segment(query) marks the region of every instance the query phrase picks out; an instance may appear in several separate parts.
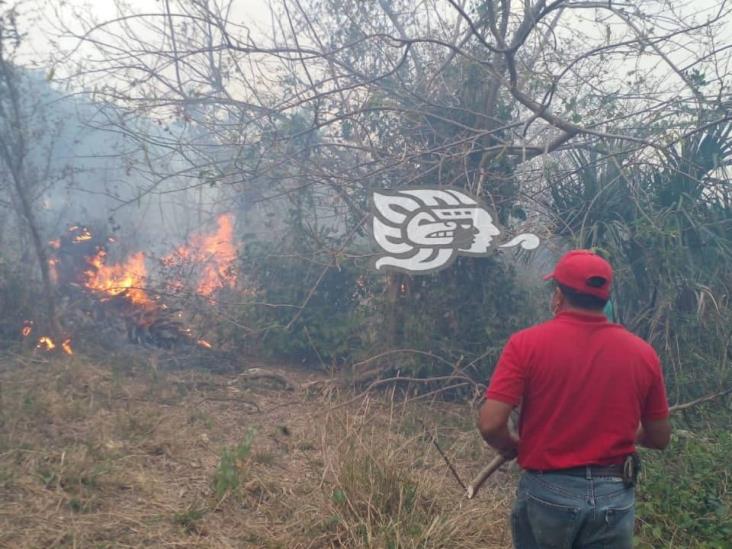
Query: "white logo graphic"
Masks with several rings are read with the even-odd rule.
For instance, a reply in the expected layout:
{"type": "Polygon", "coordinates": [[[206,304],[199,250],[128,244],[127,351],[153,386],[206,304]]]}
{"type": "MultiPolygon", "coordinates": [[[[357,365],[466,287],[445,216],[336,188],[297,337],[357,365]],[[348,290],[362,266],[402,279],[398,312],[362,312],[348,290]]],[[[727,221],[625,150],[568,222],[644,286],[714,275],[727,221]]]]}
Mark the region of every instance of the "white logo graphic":
{"type": "MultiPolygon", "coordinates": [[[[395,270],[418,274],[424,274],[442,269],[450,265],[459,254],[482,257],[488,256],[492,240],[500,233],[487,209],[476,199],[461,191],[449,188],[411,188],[406,190],[374,192],[372,196],[373,236],[379,246],[385,253],[374,262],[377,270],[395,270]]],[[[524,249],[531,250],[539,246],[539,237],[526,232],[498,247],[503,248],[519,245],[524,249]]]]}

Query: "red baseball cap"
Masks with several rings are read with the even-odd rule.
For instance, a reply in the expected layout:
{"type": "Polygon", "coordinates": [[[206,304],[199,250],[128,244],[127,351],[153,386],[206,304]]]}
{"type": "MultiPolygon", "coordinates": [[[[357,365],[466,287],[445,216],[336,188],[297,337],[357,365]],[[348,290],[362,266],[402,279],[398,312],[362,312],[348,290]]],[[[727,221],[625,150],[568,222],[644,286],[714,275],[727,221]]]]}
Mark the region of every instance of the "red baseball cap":
{"type": "Polygon", "coordinates": [[[561,257],[557,263],[553,272],[545,276],[543,280],[553,280],[582,294],[589,294],[605,300],[609,299],[613,274],[611,265],[604,258],[589,250],[572,250],[561,257]]]}

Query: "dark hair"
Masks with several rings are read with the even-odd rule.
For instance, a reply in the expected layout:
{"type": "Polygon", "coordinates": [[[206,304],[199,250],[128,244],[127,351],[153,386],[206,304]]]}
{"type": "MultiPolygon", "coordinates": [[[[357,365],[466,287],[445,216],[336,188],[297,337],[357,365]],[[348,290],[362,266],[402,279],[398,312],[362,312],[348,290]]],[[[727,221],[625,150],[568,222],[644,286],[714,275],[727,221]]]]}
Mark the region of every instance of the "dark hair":
{"type": "Polygon", "coordinates": [[[602,311],[606,305],[608,300],[593,295],[585,294],[579,292],[562,284],[557,283],[557,285],[571,306],[582,309],[586,309],[594,311],[602,311]]]}

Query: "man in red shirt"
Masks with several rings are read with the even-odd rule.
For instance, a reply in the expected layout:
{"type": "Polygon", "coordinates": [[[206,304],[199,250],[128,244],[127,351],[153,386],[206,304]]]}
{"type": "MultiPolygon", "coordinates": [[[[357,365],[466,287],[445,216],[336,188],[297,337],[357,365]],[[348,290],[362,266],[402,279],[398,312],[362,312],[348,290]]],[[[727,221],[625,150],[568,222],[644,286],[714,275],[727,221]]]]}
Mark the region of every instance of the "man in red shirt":
{"type": "Polygon", "coordinates": [[[576,250],[565,254],[545,280],[551,279],[557,284],[552,299],[553,319],[515,334],[509,339],[493,374],[479,418],[478,427],[484,439],[505,457],[516,457],[523,470],[511,519],[515,547],[519,549],[591,547],[631,548],[634,523],[634,488],[623,480],[623,467],[627,457],[634,453],[637,444],[656,449],[666,448],[670,437],[669,411],[659,358],[651,346],[619,325],[608,321],[602,311],[610,296],[613,269],[603,258],[587,250],[576,250]],[[508,429],[508,418],[513,408],[520,405],[519,437],[508,429]]]}

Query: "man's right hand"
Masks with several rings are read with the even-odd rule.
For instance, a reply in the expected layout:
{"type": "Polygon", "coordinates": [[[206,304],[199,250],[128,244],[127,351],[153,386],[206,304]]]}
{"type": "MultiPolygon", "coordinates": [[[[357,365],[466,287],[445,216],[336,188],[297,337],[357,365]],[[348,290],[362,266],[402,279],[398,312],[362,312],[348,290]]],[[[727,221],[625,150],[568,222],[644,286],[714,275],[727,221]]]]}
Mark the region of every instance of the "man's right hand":
{"type": "Polygon", "coordinates": [[[512,433],[508,427],[508,422],[513,406],[504,402],[487,398],[479,412],[478,425],[479,431],[486,442],[497,451],[500,455],[509,460],[515,458],[517,454],[519,439],[512,433]]]}

